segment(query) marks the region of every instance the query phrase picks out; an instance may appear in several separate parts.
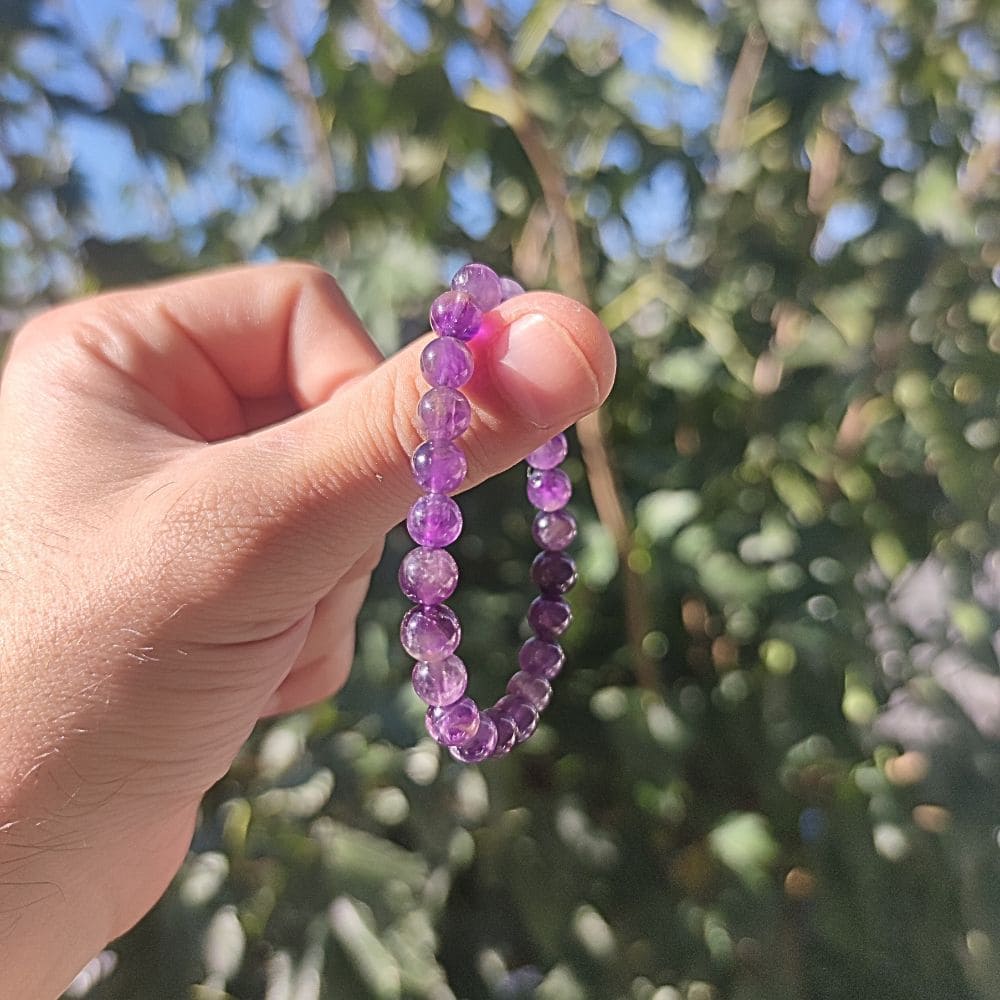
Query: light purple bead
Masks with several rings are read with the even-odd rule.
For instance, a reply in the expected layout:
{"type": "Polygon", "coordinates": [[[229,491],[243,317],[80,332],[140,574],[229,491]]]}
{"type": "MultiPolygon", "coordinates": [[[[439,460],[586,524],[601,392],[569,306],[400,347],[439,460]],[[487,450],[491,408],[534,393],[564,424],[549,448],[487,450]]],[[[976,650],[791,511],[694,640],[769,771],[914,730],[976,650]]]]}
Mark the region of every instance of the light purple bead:
{"type": "Polygon", "coordinates": [[[572,514],[564,510],[557,510],[550,512],[540,511],[535,517],[532,527],[532,534],[535,541],[541,548],[552,551],[560,551],[565,549],[575,540],[577,533],[577,523],[572,514]]]}
{"type": "Polygon", "coordinates": [[[537,637],[548,642],[554,642],[565,632],[572,620],[572,612],[570,607],[564,600],[539,597],[532,601],[528,613],[528,622],[537,637]]]}
{"type": "Polygon", "coordinates": [[[448,492],[457,488],[465,478],[467,471],[467,461],[461,449],[453,442],[425,442],[418,447],[412,456],[411,463],[415,481],[423,488],[432,492],[448,492]]]}
{"type": "Polygon", "coordinates": [[[454,654],[461,638],[461,626],[453,611],[445,605],[419,606],[410,607],[403,617],[400,632],[401,643],[408,654],[418,661],[436,662],[454,654]]]}
{"type": "Polygon", "coordinates": [[[550,512],[557,510],[565,506],[572,494],[572,488],[569,478],[562,469],[541,470],[531,469],[528,474],[527,485],[527,496],[532,505],[543,511],[550,512]]]}
{"type": "Polygon", "coordinates": [[[483,312],[487,312],[499,305],[502,300],[502,294],[500,278],[492,269],[482,263],[471,263],[460,268],[453,278],[451,284],[453,290],[467,292],[483,312]]]}
{"type": "Polygon", "coordinates": [[[497,745],[498,737],[497,726],[492,718],[484,713],[480,713],[479,724],[476,734],[468,741],[459,746],[452,746],[449,751],[452,757],[462,763],[479,763],[493,755],[497,745]]]}
{"type": "Polygon", "coordinates": [[[417,604],[429,605],[443,603],[454,592],[459,576],[458,566],[452,556],[446,550],[421,546],[410,551],[402,560],[398,575],[399,586],[405,596],[417,604]]]}
{"type": "Polygon", "coordinates": [[[426,713],[425,722],[428,733],[440,744],[447,747],[463,745],[475,737],[480,725],[480,713],[472,698],[464,697],[451,705],[432,707],[426,713]]]}
{"type": "Polygon", "coordinates": [[[488,716],[495,725],[497,733],[497,742],[491,756],[495,758],[504,756],[512,750],[516,743],[517,734],[513,722],[506,716],[499,712],[494,706],[481,713],[481,719],[488,716]]]}
{"type": "Polygon", "coordinates": [[[518,662],[522,671],[550,680],[559,674],[565,662],[565,655],[559,643],[545,641],[532,636],[522,644],[518,654],[518,662]]]}
{"type": "Polygon", "coordinates": [[[559,433],[527,456],[526,461],[528,465],[535,469],[548,470],[556,468],[566,457],[568,453],[568,442],[565,434],[559,433]]]}
{"type": "Polygon", "coordinates": [[[507,277],[501,277],[500,281],[502,300],[506,301],[512,298],[525,293],[525,289],[514,279],[507,277]]]}
{"type": "Polygon", "coordinates": [[[420,361],[421,369],[426,380],[432,386],[446,386],[452,388],[460,388],[468,382],[472,374],[474,366],[472,355],[468,347],[462,342],[451,337],[438,337],[428,343],[422,351],[420,361]]]}
{"type": "Polygon", "coordinates": [[[506,690],[508,694],[523,698],[531,703],[540,712],[546,708],[551,698],[552,692],[551,684],[545,679],[523,671],[518,671],[509,680],[506,690]]]}
{"type": "Polygon", "coordinates": [[[407,519],[407,528],[411,537],[418,545],[436,548],[444,547],[454,542],[460,535],[463,523],[460,509],[453,499],[443,494],[432,493],[418,498],[411,507],[407,519]]]}
{"type": "Polygon", "coordinates": [[[563,594],[573,587],[577,580],[577,571],[575,563],[572,558],[562,552],[544,551],[536,556],[531,567],[531,577],[543,594],[551,596],[563,594]]]}
{"type": "Polygon", "coordinates": [[[460,657],[453,655],[434,663],[423,661],[415,663],[412,673],[412,686],[418,697],[431,706],[446,706],[458,701],[464,694],[468,683],[467,669],[460,657]]]}
{"type": "Polygon", "coordinates": [[[512,723],[516,733],[515,742],[521,743],[531,736],[538,724],[539,716],[535,707],[528,701],[520,696],[506,695],[495,704],[494,709],[512,723]]]}
{"type": "Polygon", "coordinates": [[[423,424],[428,438],[433,441],[449,441],[461,435],[468,427],[471,421],[471,407],[467,398],[458,390],[444,386],[431,389],[421,397],[418,407],[418,414],[423,424]]]}
{"type": "Polygon", "coordinates": [[[430,311],[430,321],[432,329],[441,336],[452,337],[462,341],[470,340],[478,330],[482,319],[482,311],[473,299],[471,295],[464,291],[451,290],[440,295],[432,304],[430,311]]]}

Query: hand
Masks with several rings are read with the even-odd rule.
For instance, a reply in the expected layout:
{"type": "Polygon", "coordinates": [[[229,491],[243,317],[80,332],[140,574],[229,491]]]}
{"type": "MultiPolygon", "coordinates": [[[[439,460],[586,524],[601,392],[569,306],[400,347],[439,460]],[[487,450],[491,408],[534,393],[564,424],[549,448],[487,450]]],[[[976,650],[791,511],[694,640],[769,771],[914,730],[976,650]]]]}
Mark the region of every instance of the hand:
{"type": "MultiPolygon", "coordinates": [[[[415,495],[407,458],[421,438],[414,411],[423,390],[416,343],[384,362],[330,276],[310,265],[281,264],[235,270],[76,302],[37,317],[14,339],[0,391],[0,782],[0,964],[11,997],[54,997],[97,950],[130,927],[159,897],[185,856],[201,796],[227,769],[258,718],[323,699],[343,685],[353,656],[355,620],[388,529],[402,518],[415,495]]],[[[469,485],[507,467],[604,400],[614,376],[614,353],[607,334],[590,311],[558,295],[538,293],[512,299],[497,310],[497,330],[484,342],[473,341],[477,370],[467,389],[476,415],[462,442],[470,462],[469,485]]]]}

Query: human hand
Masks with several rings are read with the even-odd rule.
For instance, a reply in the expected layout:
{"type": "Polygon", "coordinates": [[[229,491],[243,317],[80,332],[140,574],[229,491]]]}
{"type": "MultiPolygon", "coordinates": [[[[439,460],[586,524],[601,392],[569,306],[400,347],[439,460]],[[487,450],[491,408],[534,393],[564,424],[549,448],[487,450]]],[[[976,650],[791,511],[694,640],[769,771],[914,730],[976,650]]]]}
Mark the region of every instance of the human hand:
{"type": "MultiPolygon", "coordinates": [[[[55,997],[93,953],[130,927],[159,897],[185,856],[201,796],[227,769],[258,718],[323,699],[343,685],[353,656],[355,620],[386,533],[416,495],[407,458],[421,438],[415,417],[421,382],[416,343],[384,362],[331,278],[311,265],[283,264],[240,269],[76,302],[36,317],[13,341],[0,390],[0,731],[0,961],[11,997],[55,997]]],[[[497,328],[485,342],[472,341],[477,371],[467,388],[476,416],[461,442],[468,455],[470,485],[509,466],[604,400],[614,376],[614,353],[608,336],[591,312],[557,295],[537,292],[509,301],[496,310],[497,328]]]]}

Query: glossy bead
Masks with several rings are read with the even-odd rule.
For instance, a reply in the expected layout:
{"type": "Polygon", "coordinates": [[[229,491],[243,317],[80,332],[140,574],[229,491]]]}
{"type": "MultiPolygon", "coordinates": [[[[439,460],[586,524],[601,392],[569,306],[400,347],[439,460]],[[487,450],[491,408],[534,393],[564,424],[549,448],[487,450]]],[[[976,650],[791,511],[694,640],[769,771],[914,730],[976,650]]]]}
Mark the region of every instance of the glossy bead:
{"type": "Polygon", "coordinates": [[[419,661],[415,664],[411,675],[413,688],[418,697],[430,706],[448,706],[459,700],[464,695],[468,681],[467,668],[459,656],[453,655],[436,662],[419,661]]]}
{"type": "Polygon", "coordinates": [[[418,407],[418,414],[428,438],[432,441],[449,441],[461,435],[468,427],[471,421],[471,407],[467,398],[460,391],[444,386],[431,389],[421,397],[418,407]]]}
{"type": "Polygon", "coordinates": [[[550,680],[559,674],[565,662],[565,654],[561,647],[558,643],[544,641],[536,637],[531,637],[523,643],[518,654],[518,662],[522,671],[550,680]]]}
{"type": "Polygon", "coordinates": [[[451,555],[443,549],[422,546],[409,551],[401,562],[398,574],[399,586],[404,595],[415,603],[428,605],[444,603],[454,591],[459,577],[458,567],[451,555]]]}
{"type": "Polygon", "coordinates": [[[497,732],[497,742],[491,756],[495,758],[504,756],[512,750],[516,743],[517,734],[513,722],[494,707],[481,712],[481,718],[488,717],[493,721],[497,732]]]}
{"type": "Polygon", "coordinates": [[[569,478],[563,470],[557,468],[549,470],[539,470],[533,469],[529,471],[527,482],[527,493],[529,501],[537,508],[543,511],[550,512],[563,508],[571,497],[572,489],[569,478]]]}
{"type": "Polygon", "coordinates": [[[577,580],[577,570],[574,560],[564,553],[545,551],[536,556],[531,567],[532,580],[543,594],[553,596],[565,593],[574,586],[577,580]]]}
{"type": "Polygon", "coordinates": [[[529,607],[528,616],[528,622],[537,637],[548,642],[555,642],[566,630],[572,620],[572,612],[570,606],[564,601],[560,599],[551,599],[543,596],[534,599],[529,607]]]}
{"type": "Polygon", "coordinates": [[[411,465],[415,481],[424,489],[433,492],[445,493],[457,489],[467,474],[467,462],[464,454],[458,446],[451,442],[425,442],[418,447],[412,456],[411,465]]]}
{"type": "Polygon", "coordinates": [[[452,746],[449,751],[452,757],[462,763],[477,763],[487,759],[493,754],[497,745],[498,737],[497,727],[493,719],[485,713],[480,713],[477,732],[471,739],[460,746],[452,746]]]}
{"type": "Polygon", "coordinates": [[[568,453],[568,442],[565,434],[559,433],[527,456],[525,460],[530,467],[541,470],[550,470],[555,468],[564,461],[568,453]]]}
{"type": "Polygon", "coordinates": [[[470,295],[463,291],[451,290],[440,295],[432,304],[430,311],[430,321],[432,329],[441,336],[452,337],[464,341],[471,339],[478,330],[482,319],[482,311],[470,295]]]}
{"type": "Polygon", "coordinates": [[[482,311],[486,312],[498,306],[502,300],[502,291],[500,279],[492,269],[482,263],[471,263],[460,268],[452,279],[451,288],[456,291],[462,291],[468,293],[482,311]]]}
{"type": "Polygon", "coordinates": [[[472,355],[467,346],[457,339],[450,337],[438,337],[428,343],[421,353],[420,362],[422,373],[429,384],[436,387],[443,386],[457,389],[466,384],[472,375],[474,365],[472,355]]]}
{"type": "Polygon", "coordinates": [[[540,712],[546,708],[551,698],[552,692],[551,686],[546,679],[523,671],[518,671],[509,680],[506,690],[508,694],[523,698],[532,704],[540,712]]]}
{"type": "Polygon", "coordinates": [[[556,510],[551,512],[540,511],[536,514],[532,527],[532,534],[535,541],[541,548],[551,551],[560,551],[565,549],[575,540],[577,533],[577,523],[572,514],[565,510],[556,510]]]}
{"type": "Polygon", "coordinates": [[[453,611],[445,605],[419,606],[410,607],[403,618],[400,631],[401,643],[408,654],[418,661],[437,662],[454,653],[461,639],[461,626],[453,611]]]}
{"type": "Polygon", "coordinates": [[[418,498],[411,507],[407,519],[407,528],[411,537],[418,545],[436,548],[441,548],[454,542],[460,535],[463,523],[460,509],[453,499],[443,494],[433,493],[418,498]]]}
{"type": "Polygon", "coordinates": [[[508,719],[513,726],[516,734],[515,743],[521,743],[531,736],[538,724],[539,716],[535,707],[528,701],[520,696],[512,695],[506,695],[498,701],[494,707],[497,712],[508,719]]]}
{"type": "Polygon", "coordinates": [[[472,698],[464,697],[451,705],[428,708],[425,718],[425,723],[428,733],[440,744],[447,747],[460,746],[475,737],[480,724],[480,713],[472,698]]]}
{"type": "Polygon", "coordinates": [[[506,301],[512,298],[525,293],[525,289],[514,279],[507,277],[501,277],[500,280],[502,300],[506,301]]]}

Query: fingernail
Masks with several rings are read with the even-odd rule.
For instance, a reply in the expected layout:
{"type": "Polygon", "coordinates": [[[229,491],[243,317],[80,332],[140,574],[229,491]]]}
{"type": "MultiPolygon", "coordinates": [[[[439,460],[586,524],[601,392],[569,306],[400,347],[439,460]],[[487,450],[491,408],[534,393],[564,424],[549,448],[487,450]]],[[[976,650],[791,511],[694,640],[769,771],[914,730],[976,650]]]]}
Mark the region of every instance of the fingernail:
{"type": "Polygon", "coordinates": [[[568,331],[541,313],[531,313],[516,319],[496,340],[494,374],[497,386],[507,403],[538,427],[564,426],[597,406],[600,401],[600,391],[595,376],[568,331]]]}

